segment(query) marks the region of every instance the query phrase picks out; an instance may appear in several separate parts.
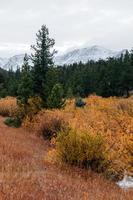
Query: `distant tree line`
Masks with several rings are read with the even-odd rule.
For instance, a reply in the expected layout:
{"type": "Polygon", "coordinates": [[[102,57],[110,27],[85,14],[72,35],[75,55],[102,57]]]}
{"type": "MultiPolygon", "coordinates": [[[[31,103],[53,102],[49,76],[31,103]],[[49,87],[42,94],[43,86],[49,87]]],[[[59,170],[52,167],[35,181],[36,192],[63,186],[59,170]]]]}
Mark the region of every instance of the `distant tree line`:
{"type": "Polygon", "coordinates": [[[106,60],[92,61],[88,61],[85,65],[81,62],[72,64],[68,66],[55,66],[53,62],[53,57],[55,53],[54,47],[55,41],[49,37],[49,32],[47,27],[43,25],[36,35],[36,44],[32,46],[33,54],[29,57],[25,54],[24,62],[22,68],[18,68],[15,72],[11,69],[7,71],[0,69],[0,97],[10,96],[14,96],[18,98],[22,103],[26,104],[29,98],[38,96],[42,99],[43,103],[43,107],[58,108],[62,106],[65,98],[79,97],[86,97],[91,94],[95,93],[96,94],[104,97],[117,96],[124,96],[128,97],[133,89],[133,51],[127,51],[118,58],[109,58],[106,60]],[[29,64],[29,58],[33,64],[31,67],[29,64]]]}
{"type": "Polygon", "coordinates": [[[72,91],[74,96],[78,95],[84,97],[85,97],[93,93],[104,97],[117,96],[124,96],[124,95],[128,97],[130,93],[133,89],[133,51],[130,52],[130,54],[127,50],[126,53],[121,55],[119,58],[109,58],[105,61],[106,60],[100,60],[96,62],[92,61],[88,61],[88,63],[84,64],[81,62],[78,64],[76,63],[68,66],[58,67],[57,68],[59,72],[60,82],[63,86],[66,95],[69,89],[70,90],[72,91]]]}

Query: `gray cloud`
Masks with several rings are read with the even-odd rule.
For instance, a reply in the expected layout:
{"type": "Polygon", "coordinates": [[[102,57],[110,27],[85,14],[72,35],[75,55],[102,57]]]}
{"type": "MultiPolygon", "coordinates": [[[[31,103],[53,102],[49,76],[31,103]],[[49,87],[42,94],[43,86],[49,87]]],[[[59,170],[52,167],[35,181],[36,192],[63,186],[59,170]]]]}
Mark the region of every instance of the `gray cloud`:
{"type": "Polygon", "coordinates": [[[72,46],[81,45],[85,43],[89,45],[102,45],[106,47],[114,49],[129,48],[133,46],[133,2],[132,0],[110,0],[112,1],[106,0],[55,0],[25,0],[21,1],[15,0],[0,0],[0,27],[1,25],[0,34],[0,56],[8,56],[26,51],[29,51],[30,44],[33,44],[35,41],[35,34],[42,24],[46,24],[49,28],[51,37],[55,38],[57,49],[64,50],[72,46]]]}

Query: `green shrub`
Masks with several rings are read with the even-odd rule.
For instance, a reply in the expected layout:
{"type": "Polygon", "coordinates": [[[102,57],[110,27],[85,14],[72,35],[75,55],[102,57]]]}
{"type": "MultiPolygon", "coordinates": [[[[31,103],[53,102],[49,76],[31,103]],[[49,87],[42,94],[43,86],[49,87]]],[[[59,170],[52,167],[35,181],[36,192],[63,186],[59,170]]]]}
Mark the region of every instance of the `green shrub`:
{"type": "Polygon", "coordinates": [[[77,132],[73,130],[69,130],[65,132],[61,132],[57,137],[56,144],[57,152],[59,156],[59,158],[63,161],[73,165],[77,165],[83,167],[90,168],[95,171],[100,172],[104,170],[106,165],[106,157],[104,141],[101,135],[92,136],[84,132],[77,132]]]}
{"type": "Polygon", "coordinates": [[[72,99],[73,97],[73,92],[71,87],[69,87],[67,91],[66,97],[68,98],[66,99],[72,99]]]}
{"type": "Polygon", "coordinates": [[[8,118],[3,122],[8,126],[18,128],[21,126],[21,123],[19,119],[15,118],[8,118]]]}
{"type": "Polygon", "coordinates": [[[20,119],[20,121],[21,121],[28,116],[28,117],[32,118],[35,115],[41,110],[42,106],[42,99],[40,97],[36,96],[37,97],[31,97],[29,98],[27,103],[26,104],[20,103],[22,102],[18,100],[17,102],[18,106],[18,109],[16,113],[15,112],[15,117],[20,119]]]}
{"type": "Polygon", "coordinates": [[[63,98],[63,90],[62,85],[58,84],[56,84],[53,88],[49,97],[47,103],[48,108],[54,109],[57,108],[59,109],[64,107],[65,101],[63,98]]]}
{"type": "Polygon", "coordinates": [[[79,97],[79,99],[78,97],[75,101],[75,106],[78,107],[83,107],[87,104],[83,101],[83,99],[79,97]]]}

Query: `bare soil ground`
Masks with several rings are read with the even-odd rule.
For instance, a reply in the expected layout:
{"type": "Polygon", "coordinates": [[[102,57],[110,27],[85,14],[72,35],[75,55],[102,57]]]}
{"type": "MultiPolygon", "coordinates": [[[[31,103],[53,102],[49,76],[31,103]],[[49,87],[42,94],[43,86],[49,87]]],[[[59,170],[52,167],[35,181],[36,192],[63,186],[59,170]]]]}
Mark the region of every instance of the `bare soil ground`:
{"type": "Polygon", "coordinates": [[[57,166],[50,164],[44,162],[44,157],[50,148],[49,143],[38,137],[34,134],[27,132],[21,128],[17,129],[7,127],[3,122],[4,118],[0,117],[0,200],[72,200],[70,199],[79,200],[133,200],[133,191],[131,190],[126,191],[122,190],[115,185],[115,183],[112,183],[106,180],[101,176],[91,172],[87,172],[74,168],[61,168],[57,166]]]}

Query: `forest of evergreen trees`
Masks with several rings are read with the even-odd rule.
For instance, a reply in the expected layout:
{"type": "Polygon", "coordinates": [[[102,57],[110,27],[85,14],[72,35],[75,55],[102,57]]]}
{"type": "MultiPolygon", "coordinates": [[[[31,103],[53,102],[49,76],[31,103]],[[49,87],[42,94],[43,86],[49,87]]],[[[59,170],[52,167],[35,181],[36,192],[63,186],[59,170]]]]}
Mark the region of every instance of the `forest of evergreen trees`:
{"type": "Polygon", "coordinates": [[[55,107],[49,102],[54,102],[54,92],[59,98],[66,97],[68,98],[77,96],[86,97],[89,95],[94,93],[100,95],[104,97],[115,96],[124,96],[128,97],[130,93],[133,89],[133,51],[129,52],[127,51],[125,54],[118,58],[108,58],[108,60],[100,60],[96,62],[92,61],[88,61],[88,63],[84,64],[82,62],[73,64],[68,66],[55,66],[53,62],[53,57],[56,50],[50,51],[54,48],[55,41],[49,37],[49,32],[46,26],[43,25],[39,31],[36,35],[36,45],[32,46],[33,53],[30,57],[26,55],[25,56],[23,65],[21,69],[18,68],[15,73],[11,68],[8,72],[0,68],[0,97],[11,96],[17,97],[25,104],[30,96],[40,96],[44,103],[44,107],[55,107]],[[29,60],[30,58],[33,64],[31,67],[29,64],[29,60]]]}

